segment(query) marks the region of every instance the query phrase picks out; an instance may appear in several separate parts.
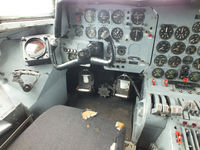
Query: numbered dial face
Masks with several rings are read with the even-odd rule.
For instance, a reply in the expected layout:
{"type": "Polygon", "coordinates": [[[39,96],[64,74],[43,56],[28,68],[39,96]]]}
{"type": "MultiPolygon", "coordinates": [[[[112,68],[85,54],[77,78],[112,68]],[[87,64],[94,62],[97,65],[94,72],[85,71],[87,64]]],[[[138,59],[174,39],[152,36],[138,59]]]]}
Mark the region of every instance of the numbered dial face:
{"type": "Polygon", "coordinates": [[[178,40],[184,40],[188,37],[190,33],[189,28],[185,26],[180,26],[182,27],[178,27],[175,32],[175,38],[178,40]]]}
{"type": "Polygon", "coordinates": [[[185,56],[183,59],[183,63],[189,65],[187,64],[191,64],[193,61],[193,57],[191,56],[185,56]]]}
{"type": "Polygon", "coordinates": [[[197,49],[194,45],[189,45],[191,46],[188,46],[186,50],[186,54],[190,54],[191,55],[195,53],[197,49]]]}
{"type": "Polygon", "coordinates": [[[140,41],[143,37],[143,28],[132,28],[130,35],[131,39],[134,41],[140,41]]]}
{"type": "Polygon", "coordinates": [[[173,57],[169,58],[168,62],[169,66],[171,66],[173,68],[177,67],[180,63],[181,65],[181,58],[177,56],[171,56],[173,57]]]}
{"type": "Polygon", "coordinates": [[[176,55],[183,53],[185,51],[186,47],[186,45],[182,42],[176,42],[172,45],[171,50],[173,54],[178,54],[176,55]]]}
{"type": "Polygon", "coordinates": [[[100,23],[109,23],[110,16],[109,12],[105,10],[101,10],[98,15],[98,19],[100,23]]]}
{"type": "Polygon", "coordinates": [[[121,24],[123,22],[124,18],[124,12],[120,10],[115,10],[112,15],[111,17],[113,22],[117,24],[121,24]]]}
{"type": "Polygon", "coordinates": [[[131,21],[132,19],[133,24],[139,25],[143,23],[145,18],[144,10],[134,10],[131,16],[131,21]]]}
{"type": "Polygon", "coordinates": [[[193,32],[198,33],[200,32],[200,22],[197,22],[193,25],[192,30],[193,32]]]}
{"type": "Polygon", "coordinates": [[[198,72],[192,72],[189,76],[189,80],[193,82],[198,82],[200,79],[200,73],[198,72]]]}
{"type": "Polygon", "coordinates": [[[111,34],[113,38],[113,39],[117,40],[117,41],[123,37],[123,32],[121,28],[114,28],[111,33],[111,34]]]}
{"type": "Polygon", "coordinates": [[[159,33],[161,39],[162,39],[166,40],[171,38],[173,34],[174,30],[173,32],[173,27],[169,25],[162,25],[159,33]]]}
{"type": "Polygon", "coordinates": [[[103,35],[109,33],[109,29],[105,27],[101,27],[98,31],[98,37],[99,39],[103,39],[101,38],[102,36],[103,35]]]}
{"type": "Polygon", "coordinates": [[[165,74],[165,77],[168,79],[173,79],[177,77],[178,75],[178,71],[174,69],[169,69],[171,70],[167,70],[165,74]]]}
{"type": "Polygon", "coordinates": [[[86,9],[84,17],[86,21],[86,22],[91,23],[93,23],[96,19],[96,10],[94,9],[86,9]]]}
{"type": "Polygon", "coordinates": [[[198,34],[194,34],[190,36],[189,41],[190,44],[197,44],[200,40],[200,36],[198,34]]]}
{"type": "Polygon", "coordinates": [[[193,63],[193,67],[198,70],[200,70],[200,58],[196,59],[193,63]]]}
{"type": "Polygon", "coordinates": [[[165,53],[169,51],[170,47],[171,47],[169,42],[167,41],[162,41],[158,43],[156,48],[158,52],[163,53],[165,53]]]}
{"type": "Polygon", "coordinates": [[[96,37],[96,28],[94,27],[86,27],[86,35],[88,38],[92,38],[91,39],[96,37]]]}
{"type": "Polygon", "coordinates": [[[159,55],[155,57],[154,62],[156,65],[156,66],[160,66],[160,67],[164,65],[167,61],[167,57],[163,55],[159,55]]]}
{"type": "Polygon", "coordinates": [[[117,54],[121,56],[125,55],[126,51],[126,47],[124,46],[118,46],[117,49],[117,54]]]}
{"type": "Polygon", "coordinates": [[[164,71],[160,68],[155,68],[152,72],[152,76],[156,78],[160,78],[164,75],[164,71]]]}

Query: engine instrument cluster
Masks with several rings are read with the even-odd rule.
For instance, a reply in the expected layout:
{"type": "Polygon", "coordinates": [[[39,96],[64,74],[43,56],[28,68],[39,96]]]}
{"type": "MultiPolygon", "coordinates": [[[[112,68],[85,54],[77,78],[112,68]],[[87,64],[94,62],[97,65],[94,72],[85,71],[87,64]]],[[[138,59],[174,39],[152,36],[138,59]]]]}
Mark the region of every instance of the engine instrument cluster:
{"type": "Polygon", "coordinates": [[[200,81],[200,71],[199,73],[200,67],[200,48],[198,44],[200,40],[200,35],[198,34],[200,31],[200,23],[199,21],[195,21],[191,26],[184,25],[168,24],[160,24],[158,36],[154,53],[153,58],[152,67],[153,65],[152,72],[152,76],[155,78],[165,78],[169,80],[183,80],[192,82],[196,82],[200,81]]]}

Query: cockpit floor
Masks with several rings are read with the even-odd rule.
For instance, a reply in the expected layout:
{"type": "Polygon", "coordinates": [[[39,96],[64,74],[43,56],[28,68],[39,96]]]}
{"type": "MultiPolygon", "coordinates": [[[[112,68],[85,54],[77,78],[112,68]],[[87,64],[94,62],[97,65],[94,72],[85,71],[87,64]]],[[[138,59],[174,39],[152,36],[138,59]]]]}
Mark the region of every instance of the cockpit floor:
{"type": "Polygon", "coordinates": [[[98,112],[98,114],[110,120],[123,122],[125,124],[126,128],[126,140],[131,140],[132,121],[133,109],[134,101],[129,100],[125,100],[117,97],[105,98],[95,95],[96,96],[86,93],[76,93],[74,94],[69,96],[68,99],[67,105],[69,106],[78,108],[83,109],[91,109],[94,111],[98,112]]]}

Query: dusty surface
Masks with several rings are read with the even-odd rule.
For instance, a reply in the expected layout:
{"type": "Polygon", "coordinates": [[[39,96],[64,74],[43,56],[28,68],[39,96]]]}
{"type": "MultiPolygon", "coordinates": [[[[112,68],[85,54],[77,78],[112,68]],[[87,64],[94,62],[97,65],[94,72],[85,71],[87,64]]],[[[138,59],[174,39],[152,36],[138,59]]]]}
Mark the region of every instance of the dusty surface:
{"type": "Polygon", "coordinates": [[[130,140],[131,139],[132,113],[133,101],[129,101],[119,98],[115,97],[107,98],[103,98],[99,96],[93,96],[86,93],[84,94],[75,94],[71,96],[69,96],[69,100],[67,105],[78,108],[85,109],[90,109],[97,112],[98,114],[110,120],[123,122],[125,124],[126,130],[126,140],[130,140]]]}

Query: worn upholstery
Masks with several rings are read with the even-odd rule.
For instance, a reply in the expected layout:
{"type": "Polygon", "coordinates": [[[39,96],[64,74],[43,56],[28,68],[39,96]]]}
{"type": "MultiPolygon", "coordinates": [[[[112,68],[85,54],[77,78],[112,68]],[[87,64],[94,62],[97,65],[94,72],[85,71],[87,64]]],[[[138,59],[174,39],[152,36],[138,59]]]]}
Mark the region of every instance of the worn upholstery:
{"type": "Polygon", "coordinates": [[[82,110],[75,108],[64,106],[54,106],[45,112],[34,121],[9,147],[8,150],[110,150],[110,146],[116,141],[118,146],[118,150],[123,150],[123,144],[125,137],[125,128],[119,132],[115,127],[115,122],[106,119],[100,116],[100,114],[95,117],[85,120],[81,119],[81,114],[82,110]]]}

